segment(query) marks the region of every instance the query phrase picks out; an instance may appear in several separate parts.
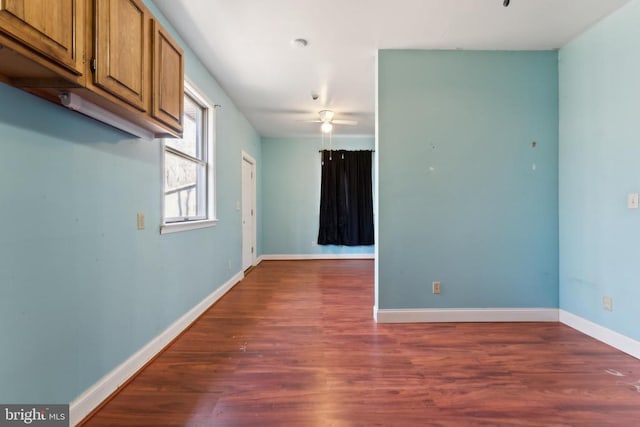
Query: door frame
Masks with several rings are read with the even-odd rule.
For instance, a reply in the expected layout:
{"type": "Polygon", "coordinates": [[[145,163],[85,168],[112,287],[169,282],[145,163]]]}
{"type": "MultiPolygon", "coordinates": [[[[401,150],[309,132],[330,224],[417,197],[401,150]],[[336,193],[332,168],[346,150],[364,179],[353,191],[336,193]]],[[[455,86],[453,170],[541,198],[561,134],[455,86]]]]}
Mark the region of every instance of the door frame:
{"type": "MultiPolygon", "coordinates": [[[[251,165],[252,178],[251,198],[251,202],[253,210],[253,214],[251,218],[252,224],[251,228],[253,232],[250,238],[251,244],[254,249],[251,255],[251,264],[247,267],[244,266],[244,240],[245,227],[241,224],[242,228],[241,233],[242,243],[241,262],[243,271],[244,270],[256,265],[257,257],[257,208],[256,204],[257,196],[257,179],[256,172],[257,162],[253,157],[243,150],[242,149],[241,166],[241,201],[244,201],[244,194],[242,194],[245,190],[243,169],[244,167],[244,161],[251,165]]],[[[242,220],[244,206],[241,205],[241,222],[242,220]]]]}

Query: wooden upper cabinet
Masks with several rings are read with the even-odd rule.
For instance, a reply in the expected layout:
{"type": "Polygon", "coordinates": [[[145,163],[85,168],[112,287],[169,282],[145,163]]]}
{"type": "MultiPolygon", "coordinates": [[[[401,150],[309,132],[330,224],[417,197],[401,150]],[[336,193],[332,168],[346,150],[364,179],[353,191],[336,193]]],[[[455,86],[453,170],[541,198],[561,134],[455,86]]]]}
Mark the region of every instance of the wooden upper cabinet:
{"type": "Polygon", "coordinates": [[[182,132],[182,122],[184,98],[184,65],[183,52],[180,47],[157,21],[152,20],[153,46],[153,76],[152,99],[152,116],[177,131],[182,132]]]}
{"type": "Polygon", "coordinates": [[[94,57],[91,64],[94,71],[93,83],[102,89],[141,111],[145,112],[149,110],[149,103],[150,71],[149,67],[150,43],[150,14],[140,0],[95,0],[94,11],[94,57]]]}
{"type": "Polygon", "coordinates": [[[0,0],[0,31],[25,44],[34,51],[59,65],[76,75],[83,74],[85,67],[83,59],[84,51],[85,0],[0,0]]]}
{"type": "MultiPolygon", "coordinates": [[[[142,0],[0,0],[0,81],[13,85],[55,103],[67,103],[70,95],[82,100],[82,105],[94,104],[147,132],[138,132],[161,137],[182,135],[184,61],[182,49],[155,19],[142,0]]],[[[78,106],[78,111],[91,115],[78,106]]]]}

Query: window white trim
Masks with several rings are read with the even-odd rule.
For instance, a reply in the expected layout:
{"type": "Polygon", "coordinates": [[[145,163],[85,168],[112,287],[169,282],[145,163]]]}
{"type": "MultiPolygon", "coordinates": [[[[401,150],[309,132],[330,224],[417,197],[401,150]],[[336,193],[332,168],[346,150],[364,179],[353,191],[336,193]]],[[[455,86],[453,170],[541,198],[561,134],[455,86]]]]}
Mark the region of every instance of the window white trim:
{"type": "Polygon", "coordinates": [[[165,208],[165,155],[166,151],[165,146],[165,140],[162,141],[162,154],[161,165],[162,183],[161,212],[162,222],[160,226],[160,234],[165,234],[204,228],[215,226],[217,223],[215,177],[217,169],[215,161],[216,157],[216,104],[209,99],[194,83],[185,77],[184,84],[185,93],[206,109],[205,116],[206,129],[204,137],[206,145],[207,169],[206,173],[207,185],[207,218],[189,221],[167,223],[164,218],[165,208]]]}
{"type": "Polygon", "coordinates": [[[204,228],[212,227],[216,225],[218,221],[217,219],[210,219],[212,220],[188,221],[171,223],[163,224],[160,229],[160,234],[168,234],[172,233],[204,228]]]}

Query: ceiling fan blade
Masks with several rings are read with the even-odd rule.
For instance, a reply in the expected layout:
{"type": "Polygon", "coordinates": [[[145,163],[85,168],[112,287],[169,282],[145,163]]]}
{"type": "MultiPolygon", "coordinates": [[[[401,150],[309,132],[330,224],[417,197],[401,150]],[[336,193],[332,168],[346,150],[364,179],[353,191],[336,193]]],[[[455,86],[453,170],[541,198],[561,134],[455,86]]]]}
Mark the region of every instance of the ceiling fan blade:
{"type": "Polygon", "coordinates": [[[309,123],[323,123],[322,121],[317,119],[312,119],[314,120],[297,120],[298,122],[309,123]]]}
{"type": "Polygon", "coordinates": [[[336,119],[337,120],[332,120],[332,122],[331,123],[339,125],[345,125],[354,126],[358,124],[358,122],[354,120],[350,120],[336,119]]]}

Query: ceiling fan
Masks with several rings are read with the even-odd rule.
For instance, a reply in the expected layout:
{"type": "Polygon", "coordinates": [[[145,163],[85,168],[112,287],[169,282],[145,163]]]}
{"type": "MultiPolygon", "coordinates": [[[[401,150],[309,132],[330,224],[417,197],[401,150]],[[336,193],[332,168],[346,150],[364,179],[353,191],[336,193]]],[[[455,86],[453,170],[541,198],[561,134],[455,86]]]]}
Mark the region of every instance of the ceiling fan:
{"type": "Polygon", "coordinates": [[[331,110],[323,110],[319,112],[319,119],[311,120],[307,122],[317,123],[321,123],[321,129],[323,133],[330,133],[333,129],[333,125],[343,125],[354,126],[358,124],[358,122],[354,120],[338,119],[334,119],[335,115],[335,112],[331,110]]]}

